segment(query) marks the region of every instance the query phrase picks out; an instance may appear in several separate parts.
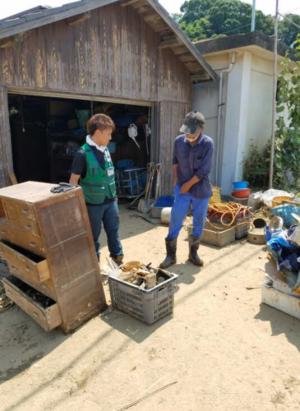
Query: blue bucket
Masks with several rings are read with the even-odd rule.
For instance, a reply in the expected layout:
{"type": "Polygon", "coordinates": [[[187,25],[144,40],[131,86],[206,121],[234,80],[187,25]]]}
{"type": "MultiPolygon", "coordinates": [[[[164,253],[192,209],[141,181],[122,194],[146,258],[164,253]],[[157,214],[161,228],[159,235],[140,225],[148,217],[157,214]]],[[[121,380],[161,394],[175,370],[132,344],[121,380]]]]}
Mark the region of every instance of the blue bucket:
{"type": "Polygon", "coordinates": [[[241,189],[245,189],[249,187],[249,183],[246,181],[235,181],[237,182],[233,182],[233,187],[234,191],[241,189]]]}
{"type": "Polygon", "coordinates": [[[162,196],[158,198],[155,204],[155,207],[163,208],[168,207],[172,207],[174,203],[174,197],[172,196],[162,196]]]}

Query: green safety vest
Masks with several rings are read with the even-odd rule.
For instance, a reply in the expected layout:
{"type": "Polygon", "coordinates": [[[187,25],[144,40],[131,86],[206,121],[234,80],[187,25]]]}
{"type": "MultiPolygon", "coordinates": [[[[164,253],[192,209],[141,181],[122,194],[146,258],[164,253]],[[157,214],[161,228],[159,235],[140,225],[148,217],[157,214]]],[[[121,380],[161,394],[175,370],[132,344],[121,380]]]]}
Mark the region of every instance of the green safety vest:
{"type": "Polygon", "coordinates": [[[80,184],[83,190],[86,203],[91,204],[102,204],[106,200],[116,198],[116,189],[114,173],[114,168],[109,151],[106,147],[104,153],[104,168],[100,165],[91,148],[86,142],[81,148],[82,148],[86,156],[86,174],[84,178],[80,178],[80,184]]]}

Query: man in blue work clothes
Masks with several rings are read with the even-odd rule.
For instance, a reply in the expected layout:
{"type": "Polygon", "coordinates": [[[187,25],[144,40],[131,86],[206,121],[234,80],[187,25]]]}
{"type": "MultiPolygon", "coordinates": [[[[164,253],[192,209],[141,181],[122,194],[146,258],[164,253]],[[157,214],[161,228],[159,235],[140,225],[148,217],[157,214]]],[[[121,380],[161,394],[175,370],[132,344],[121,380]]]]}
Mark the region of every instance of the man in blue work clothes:
{"type": "Polygon", "coordinates": [[[167,256],[160,266],[162,268],[167,268],[176,263],[177,238],[182,227],[185,218],[191,207],[193,216],[193,228],[192,233],[189,237],[189,256],[188,260],[196,266],[203,266],[203,261],[198,255],[198,251],[200,243],[200,239],[206,218],[209,201],[212,194],[211,185],[209,179],[209,174],[211,170],[214,144],[212,139],[203,133],[204,129],[205,119],[202,113],[193,111],[187,114],[180,130],[183,134],[178,136],[175,141],[173,159],[173,176],[175,201],[172,210],[168,236],[165,241],[166,245],[167,256]]]}

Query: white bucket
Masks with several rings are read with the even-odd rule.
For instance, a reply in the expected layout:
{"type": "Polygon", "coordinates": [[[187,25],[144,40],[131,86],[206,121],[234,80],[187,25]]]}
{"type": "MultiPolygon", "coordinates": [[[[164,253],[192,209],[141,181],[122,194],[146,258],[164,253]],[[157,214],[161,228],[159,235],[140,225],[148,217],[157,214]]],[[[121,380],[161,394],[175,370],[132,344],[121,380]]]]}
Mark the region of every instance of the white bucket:
{"type": "Polygon", "coordinates": [[[161,214],[161,223],[167,225],[169,225],[171,217],[171,213],[172,207],[166,207],[162,209],[161,214]]]}

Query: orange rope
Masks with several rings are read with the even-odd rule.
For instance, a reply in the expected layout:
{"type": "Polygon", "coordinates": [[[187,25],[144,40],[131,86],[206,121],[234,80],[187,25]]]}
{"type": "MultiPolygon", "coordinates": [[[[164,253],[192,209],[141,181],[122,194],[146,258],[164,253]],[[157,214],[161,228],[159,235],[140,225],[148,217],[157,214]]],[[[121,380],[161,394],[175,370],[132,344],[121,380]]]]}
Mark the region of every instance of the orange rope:
{"type": "Polygon", "coordinates": [[[214,203],[209,205],[208,210],[208,220],[211,225],[213,223],[209,220],[213,220],[218,219],[220,224],[226,227],[232,226],[239,218],[244,219],[253,215],[249,208],[240,204],[232,202],[227,203],[214,203]]]}

